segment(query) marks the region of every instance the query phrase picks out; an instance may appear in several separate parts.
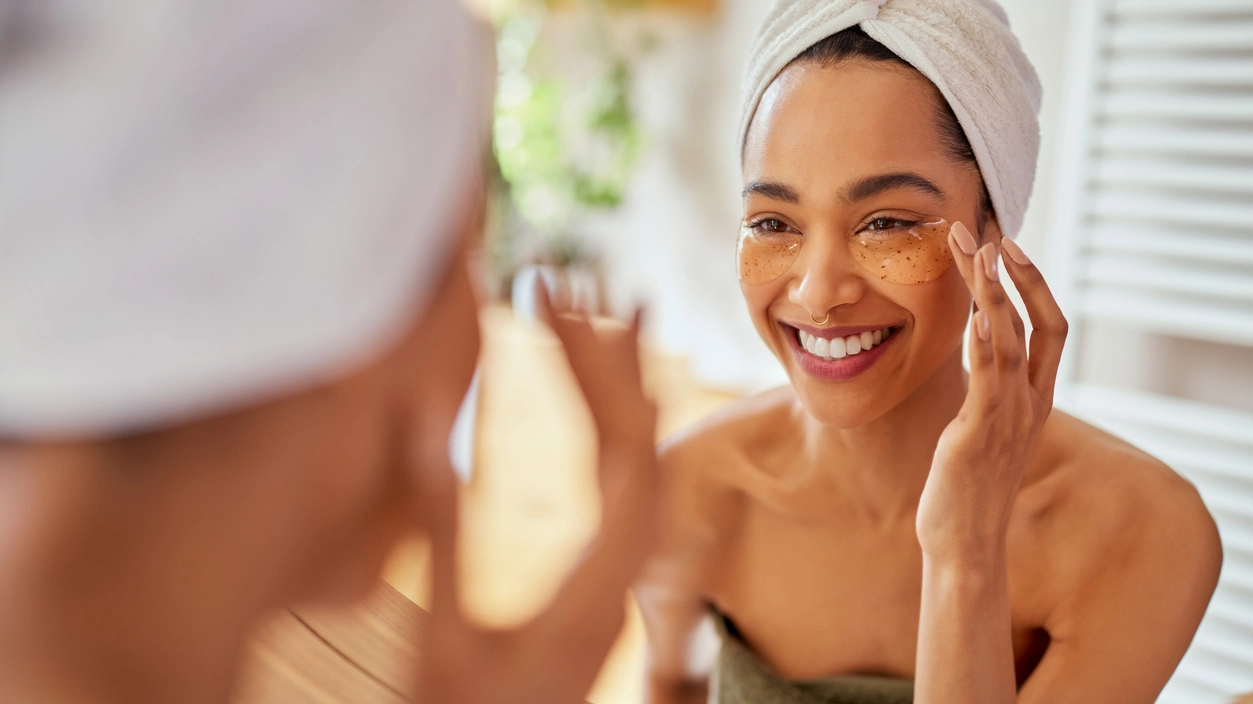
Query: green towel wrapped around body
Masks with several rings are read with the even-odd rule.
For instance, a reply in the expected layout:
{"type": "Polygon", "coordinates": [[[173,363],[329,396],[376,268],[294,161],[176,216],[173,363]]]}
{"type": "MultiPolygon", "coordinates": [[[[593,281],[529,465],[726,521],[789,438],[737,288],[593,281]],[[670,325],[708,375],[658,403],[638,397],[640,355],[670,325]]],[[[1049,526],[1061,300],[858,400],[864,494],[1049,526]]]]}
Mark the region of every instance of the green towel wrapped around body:
{"type": "Polygon", "coordinates": [[[709,704],[913,704],[913,682],[901,679],[875,676],[842,676],[800,681],[790,681],[782,678],[757,656],[739,636],[734,624],[715,611],[713,616],[721,637],[722,647],[710,684],[709,704]]]}

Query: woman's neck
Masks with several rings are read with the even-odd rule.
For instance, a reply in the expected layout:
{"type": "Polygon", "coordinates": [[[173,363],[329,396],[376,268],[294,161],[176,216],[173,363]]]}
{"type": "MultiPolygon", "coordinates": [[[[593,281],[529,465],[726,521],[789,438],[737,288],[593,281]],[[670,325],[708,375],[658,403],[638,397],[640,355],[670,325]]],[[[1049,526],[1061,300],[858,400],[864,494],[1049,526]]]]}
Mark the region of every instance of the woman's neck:
{"type": "Polygon", "coordinates": [[[876,522],[912,518],[927,478],[938,439],[945,428],[956,415],[965,399],[968,376],[962,365],[962,351],[960,347],[914,392],[882,416],[868,424],[853,428],[831,428],[805,413],[805,458],[814,470],[815,481],[828,487],[853,507],[854,512],[876,522]]]}

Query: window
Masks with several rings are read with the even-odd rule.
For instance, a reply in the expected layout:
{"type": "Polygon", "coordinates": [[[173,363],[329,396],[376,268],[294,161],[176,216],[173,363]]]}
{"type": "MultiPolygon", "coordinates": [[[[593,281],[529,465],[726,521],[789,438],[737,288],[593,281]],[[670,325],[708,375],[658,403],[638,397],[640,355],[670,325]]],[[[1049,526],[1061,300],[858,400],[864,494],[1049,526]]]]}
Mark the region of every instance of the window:
{"type": "Polygon", "coordinates": [[[1219,525],[1226,555],[1220,584],[1193,644],[1159,702],[1185,704],[1227,703],[1237,693],[1253,692],[1253,3],[1249,0],[1095,0],[1075,3],[1071,61],[1056,187],[1059,201],[1051,281],[1071,322],[1072,336],[1059,381],[1057,405],[1129,440],[1174,467],[1197,486],[1219,525]]]}

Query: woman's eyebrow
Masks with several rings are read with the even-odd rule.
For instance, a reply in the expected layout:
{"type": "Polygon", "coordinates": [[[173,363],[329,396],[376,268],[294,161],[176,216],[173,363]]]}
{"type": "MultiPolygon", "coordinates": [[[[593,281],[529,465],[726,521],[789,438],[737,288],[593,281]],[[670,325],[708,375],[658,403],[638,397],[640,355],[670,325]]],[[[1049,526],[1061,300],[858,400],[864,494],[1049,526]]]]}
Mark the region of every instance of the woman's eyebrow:
{"type": "Polygon", "coordinates": [[[841,194],[841,199],[847,203],[852,203],[869,198],[885,191],[900,188],[911,189],[946,200],[947,196],[935,183],[916,173],[910,172],[897,172],[866,177],[846,187],[841,194]]]}
{"type": "Polygon", "coordinates": [[[742,192],[742,197],[746,198],[751,195],[757,194],[773,199],[795,204],[799,202],[799,196],[795,190],[785,184],[774,182],[753,181],[746,185],[742,192]]]}

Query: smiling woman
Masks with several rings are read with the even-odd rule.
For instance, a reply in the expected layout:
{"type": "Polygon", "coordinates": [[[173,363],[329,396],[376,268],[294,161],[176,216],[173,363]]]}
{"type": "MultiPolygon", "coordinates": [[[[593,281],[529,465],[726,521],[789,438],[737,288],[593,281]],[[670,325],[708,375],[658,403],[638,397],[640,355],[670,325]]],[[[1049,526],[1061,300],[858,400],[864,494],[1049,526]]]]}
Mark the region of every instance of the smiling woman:
{"type": "Polygon", "coordinates": [[[1152,702],[1183,654],[1213,592],[1222,558],[1213,522],[1191,486],[1159,461],[1052,408],[1052,392],[1067,325],[1039,272],[1013,240],[1030,192],[1036,149],[1034,74],[994,3],[983,1],[891,0],[884,2],[780,2],[771,9],[750,63],[742,146],[744,220],[737,252],[741,289],[756,329],[791,379],[789,386],[742,401],[673,439],[662,452],[671,500],[661,551],[636,587],[650,638],[649,682],[651,702],[1030,702],[1152,702]],[[713,666],[692,661],[694,639],[713,630],[722,636],[721,656],[713,666]],[[1021,293],[1033,330],[1030,338],[1000,279],[1002,265],[1021,293]]]}

